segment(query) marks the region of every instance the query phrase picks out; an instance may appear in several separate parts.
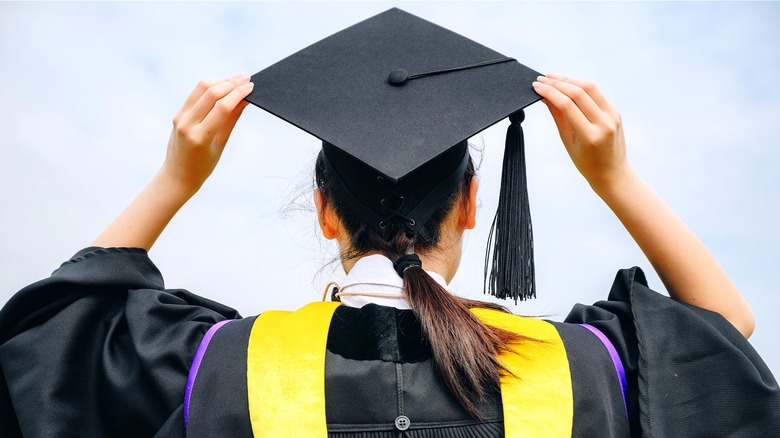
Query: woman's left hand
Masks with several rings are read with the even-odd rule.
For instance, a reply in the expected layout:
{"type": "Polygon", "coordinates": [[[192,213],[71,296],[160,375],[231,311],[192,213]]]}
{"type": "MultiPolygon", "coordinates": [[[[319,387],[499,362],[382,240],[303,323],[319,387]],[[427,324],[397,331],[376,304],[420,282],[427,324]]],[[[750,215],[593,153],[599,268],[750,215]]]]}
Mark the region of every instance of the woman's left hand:
{"type": "Polygon", "coordinates": [[[110,247],[137,247],[149,250],[176,213],[199,189],[216,167],[230,135],[242,111],[248,102],[242,101],[254,88],[247,75],[238,75],[228,79],[202,81],[190,95],[173,120],[174,127],[169,140],[165,162],[158,172],[142,191],[125,209],[93,242],[93,246],[110,247]]]}
{"type": "Polygon", "coordinates": [[[209,80],[201,81],[192,92],[182,107],[173,118],[173,127],[168,145],[166,159],[160,171],[188,195],[194,194],[211,174],[218,163],[229,137],[241,113],[247,104],[243,99],[252,91],[253,86],[248,75],[240,74],[227,79],[209,80]]]}

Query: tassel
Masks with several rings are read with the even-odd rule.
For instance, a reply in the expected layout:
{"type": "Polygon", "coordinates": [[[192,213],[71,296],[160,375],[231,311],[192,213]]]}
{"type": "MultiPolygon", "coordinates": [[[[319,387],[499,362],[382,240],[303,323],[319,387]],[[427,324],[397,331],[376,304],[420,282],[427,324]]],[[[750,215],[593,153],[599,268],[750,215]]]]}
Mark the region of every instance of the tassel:
{"type": "Polygon", "coordinates": [[[509,116],[511,123],[507,131],[498,208],[489,234],[485,260],[485,292],[502,299],[510,297],[516,301],[536,298],[532,227],[528,197],[523,134],[521,123],[525,117],[522,109],[509,116]],[[493,248],[491,259],[491,245],[493,248]]]}

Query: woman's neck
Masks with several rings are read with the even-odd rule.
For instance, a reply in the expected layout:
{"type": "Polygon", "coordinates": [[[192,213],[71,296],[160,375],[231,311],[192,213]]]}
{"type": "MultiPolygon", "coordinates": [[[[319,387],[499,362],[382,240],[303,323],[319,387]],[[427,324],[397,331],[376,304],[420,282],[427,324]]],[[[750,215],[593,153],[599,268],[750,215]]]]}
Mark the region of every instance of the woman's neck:
{"type": "MultiPolygon", "coordinates": [[[[447,283],[451,282],[458,268],[460,260],[460,254],[457,254],[457,257],[447,256],[438,251],[430,251],[423,253],[417,253],[422,262],[423,269],[437,273],[441,275],[447,283]]],[[[347,259],[342,258],[342,266],[348,275],[357,261],[365,257],[373,255],[382,255],[381,251],[369,251],[358,256],[347,259]]]]}

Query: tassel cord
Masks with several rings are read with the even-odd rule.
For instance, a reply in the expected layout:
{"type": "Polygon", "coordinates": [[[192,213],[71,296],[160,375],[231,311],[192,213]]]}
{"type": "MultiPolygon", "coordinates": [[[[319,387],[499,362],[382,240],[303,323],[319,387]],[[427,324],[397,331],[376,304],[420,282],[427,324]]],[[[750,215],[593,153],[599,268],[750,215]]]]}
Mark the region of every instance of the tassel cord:
{"type": "Polygon", "coordinates": [[[524,154],[523,132],[521,127],[522,115],[517,113],[509,118],[513,121],[508,128],[502,170],[501,188],[498,207],[489,235],[485,262],[486,292],[503,299],[510,297],[517,301],[536,297],[535,284],[532,228],[527,189],[527,178],[524,154]],[[490,256],[492,245],[492,258],[490,256]]]}

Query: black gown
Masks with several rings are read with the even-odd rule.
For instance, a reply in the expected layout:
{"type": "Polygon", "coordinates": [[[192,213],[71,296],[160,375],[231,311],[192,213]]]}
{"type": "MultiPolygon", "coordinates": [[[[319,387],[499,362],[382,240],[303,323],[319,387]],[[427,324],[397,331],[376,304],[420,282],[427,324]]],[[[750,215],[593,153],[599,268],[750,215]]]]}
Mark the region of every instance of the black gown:
{"type": "MultiPolygon", "coordinates": [[[[142,249],[86,248],[75,255],[48,278],[28,286],[12,298],[0,312],[0,436],[113,436],[251,436],[246,411],[246,381],[241,372],[246,336],[254,318],[242,319],[235,310],[183,290],[165,290],[161,275],[142,249]],[[208,328],[225,319],[240,319],[218,330],[202,361],[193,401],[189,406],[190,426],[184,427],[184,392],[192,360],[208,328]]],[[[563,341],[569,362],[574,398],[572,436],[780,436],[780,392],[773,376],[749,343],[720,315],[672,300],[648,289],[640,269],[620,270],[607,301],[574,308],[564,323],[553,323],[563,341]],[[590,324],[608,337],[624,365],[627,387],[626,403],[612,359],[603,344],[580,324],[590,324]]],[[[481,405],[487,421],[472,422],[444,388],[431,365],[430,354],[412,312],[370,304],[360,309],[339,306],[331,323],[326,352],[326,400],[329,435],[339,437],[399,437],[392,424],[397,399],[370,396],[396,387],[395,373],[381,370],[384,363],[402,367],[417,378],[404,403],[414,424],[440,425],[405,431],[407,437],[444,436],[503,436],[500,394],[495,394],[481,405]],[[370,425],[370,432],[361,431],[356,422],[370,425]]]]}

